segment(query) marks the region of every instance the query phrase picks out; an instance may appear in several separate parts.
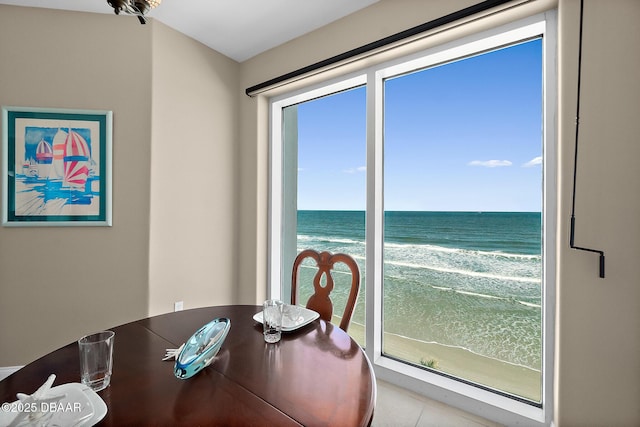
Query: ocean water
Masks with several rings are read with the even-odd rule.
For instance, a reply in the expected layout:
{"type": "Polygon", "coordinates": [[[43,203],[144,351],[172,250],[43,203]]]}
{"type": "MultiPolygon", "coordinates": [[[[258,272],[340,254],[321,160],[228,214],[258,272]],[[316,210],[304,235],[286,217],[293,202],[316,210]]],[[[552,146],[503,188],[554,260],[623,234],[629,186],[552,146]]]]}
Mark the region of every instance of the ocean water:
{"type": "MultiPolygon", "coordinates": [[[[541,369],[541,213],[495,212],[385,212],[383,323],[385,331],[419,340],[464,348],[474,353],[537,370],[541,369]]],[[[298,211],[298,250],[309,248],[351,254],[358,262],[363,276],[362,287],[365,275],[365,213],[360,211],[298,211]]],[[[365,289],[362,289],[352,322],[364,323],[365,289]]],[[[336,313],[344,304],[347,291],[336,290],[336,313]]],[[[314,273],[308,267],[310,278],[314,273]]]]}

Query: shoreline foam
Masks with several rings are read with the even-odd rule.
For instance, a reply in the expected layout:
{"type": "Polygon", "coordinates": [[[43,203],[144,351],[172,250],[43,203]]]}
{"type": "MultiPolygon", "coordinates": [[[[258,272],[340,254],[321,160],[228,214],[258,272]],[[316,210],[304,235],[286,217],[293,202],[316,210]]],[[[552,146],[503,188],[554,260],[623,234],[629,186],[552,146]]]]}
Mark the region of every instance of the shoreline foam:
{"type": "MultiPolygon", "coordinates": [[[[437,364],[435,370],[491,388],[537,402],[541,401],[541,372],[529,367],[514,364],[474,353],[469,350],[460,347],[448,346],[433,342],[427,342],[385,332],[383,352],[391,354],[396,358],[406,360],[420,366],[429,361],[433,360],[437,364]]],[[[352,321],[349,327],[349,334],[360,344],[364,343],[364,326],[352,321]]]]}

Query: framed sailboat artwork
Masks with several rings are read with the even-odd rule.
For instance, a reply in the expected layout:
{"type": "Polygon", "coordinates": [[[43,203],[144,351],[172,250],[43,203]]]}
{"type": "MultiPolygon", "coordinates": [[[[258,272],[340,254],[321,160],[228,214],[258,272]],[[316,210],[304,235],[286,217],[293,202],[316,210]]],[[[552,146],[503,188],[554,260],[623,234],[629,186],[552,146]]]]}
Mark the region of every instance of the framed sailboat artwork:
{"type": "Polygon", "coordinates": [[[57,109],[18,107],[2,107],[2,169],[3,199],[2,222],[3,226],[111,226],[112,180],[112,111],[57,109]]]}

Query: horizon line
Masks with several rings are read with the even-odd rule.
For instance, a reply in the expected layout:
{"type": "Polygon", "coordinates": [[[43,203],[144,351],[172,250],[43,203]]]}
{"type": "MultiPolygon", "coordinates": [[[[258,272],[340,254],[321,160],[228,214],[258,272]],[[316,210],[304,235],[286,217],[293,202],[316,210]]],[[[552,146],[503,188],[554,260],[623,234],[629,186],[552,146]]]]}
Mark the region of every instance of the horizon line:
{"type": "MultiPolygon", "coordinates": [[[[492,210],[418,210],[413,209],[409,210],[386,210],[383,212],[430,212],[453,213],[541,213],[541,211],[514,211],[492,210]]],[[[311,211],[334,212],[367,212],[363,209],[357,210],[359,209],[298,209],[297,212],[304,211],[311,211]]]]}

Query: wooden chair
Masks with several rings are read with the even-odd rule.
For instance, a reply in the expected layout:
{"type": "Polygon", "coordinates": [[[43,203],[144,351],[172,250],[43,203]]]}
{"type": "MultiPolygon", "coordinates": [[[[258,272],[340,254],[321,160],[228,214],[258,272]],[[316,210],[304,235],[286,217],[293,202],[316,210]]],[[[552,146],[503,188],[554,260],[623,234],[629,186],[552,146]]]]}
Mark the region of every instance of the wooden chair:
{"type": "Polygon", "coordinates": [[[319,270],[315,275],[313,280],[314,292],[307,302],[306,307],[319,313],[321,318],[326,321],[331,322],[333,313],[333,303],[330,297],[330,294],[334,287],[334,282],[331,271],[336,263],[344,263],[351,271],[351,287],[346,304],[344,313],[341,321],[339,327],[346,332],[350,323],[359,292],[360,280],[360,271],[357,263],[351,256],[341,253],[332,254],[329,252],[320,252],[310,249],[306,249],[299,253],[295,259],[293,266],[292,277],[292,290],[291,302],[293,305],[297,304],[298,295],[298,287],[299,269],[301,264],[306,258],[310,258],[314,259],[319,270]],[[323,274],[325,277],[326,285],[322,286],[321,281],[323,274]]]}

